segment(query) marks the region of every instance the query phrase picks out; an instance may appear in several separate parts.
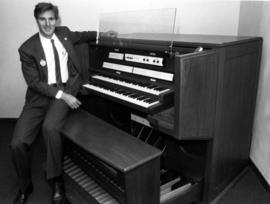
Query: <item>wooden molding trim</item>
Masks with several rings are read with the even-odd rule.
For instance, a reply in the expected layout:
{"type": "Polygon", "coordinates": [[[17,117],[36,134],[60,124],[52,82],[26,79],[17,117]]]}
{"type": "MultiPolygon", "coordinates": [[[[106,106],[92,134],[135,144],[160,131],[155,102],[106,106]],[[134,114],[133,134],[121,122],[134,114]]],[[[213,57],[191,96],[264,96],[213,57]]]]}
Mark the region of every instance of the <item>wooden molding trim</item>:
{"type": "Polygon", "coordinates": [[[0,118],[0,123],[7,122],[15,122],[13,123],[17,122],[18,118],[0,118]]]}
{"type": "Polygon", "coordinates": [[[266,191],[270,193],[270,185],[263,176],[256,166],[250,158],[249,161],[249,165],[250,167],[253,171],[258,177],[261,184],[262,184],[266,191]]]}

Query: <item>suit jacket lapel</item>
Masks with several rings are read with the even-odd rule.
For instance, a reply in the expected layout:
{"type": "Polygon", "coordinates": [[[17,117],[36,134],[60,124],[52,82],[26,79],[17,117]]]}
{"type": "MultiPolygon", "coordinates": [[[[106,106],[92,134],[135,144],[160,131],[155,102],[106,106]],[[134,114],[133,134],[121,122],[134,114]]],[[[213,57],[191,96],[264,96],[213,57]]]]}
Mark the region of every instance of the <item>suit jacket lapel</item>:
{"type": "Polygon", "coordinates": [[[68,53],[70,58],[74,65],[77,69],[79,68],[79,64],[78,59],[75,52],[72,44],[67,35],[66,35],[62,32],[61,32],[56,29],[55,33],[62,44],[68,53]]]}
{"type": "Polygon", "coordinates": [[[40,39],[38,32],[34,37],[33,48],[34,46],[34,54],[38,63],[39,68],[45,79],[46,82],[48,79],[48,71],[46,59],[45,55],[40,39]]]}

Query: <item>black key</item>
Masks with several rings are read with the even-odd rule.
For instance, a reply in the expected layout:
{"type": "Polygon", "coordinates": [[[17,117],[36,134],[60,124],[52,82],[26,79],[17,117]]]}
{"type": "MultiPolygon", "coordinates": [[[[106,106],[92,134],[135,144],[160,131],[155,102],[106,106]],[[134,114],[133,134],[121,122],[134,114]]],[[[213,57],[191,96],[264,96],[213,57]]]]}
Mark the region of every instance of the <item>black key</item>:
{"type": "Polygon", "coordinates": [[[144,100],[144,102],[152,103],[152,102],[156,101],[156,100],[152,98],[147,98],[149,99],[144,100]]]}
{"type": "Polygon", "coordinates": [[[127,96],[131,94],[131,92],[127,91],[123,92],[125,93],[121,93],[126,96],[127,96]]]}
{"type": "Polygon", "coordinates": [[[134,93],[133,93],[128,96],[132,98],[137,98],[136,94],[134,93]]]}
{"type": "Polygon", "coordinates": [[[157,87],[155,88],[154,89],[154,90],[161,91],[167,89],[162,87],[157,87]]]}
{"type": "Polygon", "coordinates": [[[137,98],[137,99],[142,101],[148,98],[149,97],[143,95],[137,98]]]}
{"type": "Polygon", "coordinates": [[[150,88],[154,88],[159,86],[152,84],[146,87],[150,88]]]}

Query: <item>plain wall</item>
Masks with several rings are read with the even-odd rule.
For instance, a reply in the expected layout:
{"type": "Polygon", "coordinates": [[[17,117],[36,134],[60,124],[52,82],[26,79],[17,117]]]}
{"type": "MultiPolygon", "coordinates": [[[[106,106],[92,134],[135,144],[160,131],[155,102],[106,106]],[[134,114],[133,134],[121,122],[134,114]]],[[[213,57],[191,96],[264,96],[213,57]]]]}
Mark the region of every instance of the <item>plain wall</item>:
{"type": "Polygon", "coordinates": [[[262,55],[260,76],[258,88],[258,92],[257,101],[254,124],[253,136],[250,157],[259,170],[270,185],[270,118],[270,52],[270,2],[243,2],[241,6],[239,22],[239,35],[255,35],[263,37],[263,50],[262,55]]]}
{"type": "MultiPolygon", "coordinates": [[[[176,33],[206,34],[236,35],[238,30],[238,26],[240,3],[239,1],[203,1],[155,0],[145,0],[141,2],[137,0],[101,0],[97,1],[81,0],[55,0],[51,1],[59,7],[62,25],[66,25],[72,30],[96,30],[98,26],[98,21],[100,13],[151,9],[168,8],[177,8],[176,25],[176,33]]],[[[1,27],[0,38],[0,66],[1,70],[0,79],[0,118],[18,118],[23,105],[26,86],[21,71],[19,56],[17,51],[22,42],[38,31],[33,15],[33,7],[40,1],[34,0],[29,0],[25,1],[19,0],[2,0],[0,3],[0,23],[1,27]]]]}

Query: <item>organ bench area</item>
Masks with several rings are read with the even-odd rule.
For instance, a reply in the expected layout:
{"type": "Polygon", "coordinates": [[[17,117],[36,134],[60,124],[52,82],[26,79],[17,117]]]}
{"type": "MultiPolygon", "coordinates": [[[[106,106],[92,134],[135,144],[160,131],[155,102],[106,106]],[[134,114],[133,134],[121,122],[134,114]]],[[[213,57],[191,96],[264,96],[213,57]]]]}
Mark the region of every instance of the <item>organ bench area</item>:
{"type": "Polygon", "coordinates": [[[62,131],[65,146],[64,155],[64,170],[67,195],[72,203],[115,204],[169,204],[210,203],[235,180],[248,165],[256,100],[262,43],[262,39],[258,37],[246,37],[191,35],[173,35],[173,43],[169,40],[172,36],[164,34],[147,34],[134,38],[110,39],[98,44],[92,43],[83,48],[78,48],[83,67],[84,84],[78,96],[82,102],[82,109],[71,112],[62,131]]]}

